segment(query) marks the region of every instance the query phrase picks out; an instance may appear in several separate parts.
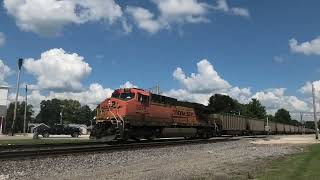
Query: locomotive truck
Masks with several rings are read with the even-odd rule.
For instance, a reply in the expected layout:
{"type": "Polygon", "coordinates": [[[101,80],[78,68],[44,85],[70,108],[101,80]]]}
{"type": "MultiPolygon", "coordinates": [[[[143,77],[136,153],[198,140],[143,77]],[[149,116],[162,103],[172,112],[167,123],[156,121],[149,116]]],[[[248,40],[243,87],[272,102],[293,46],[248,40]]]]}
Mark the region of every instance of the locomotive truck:
{"type": "Polygon", "coordinates": [[[214,136],[219,136],[223,134],[231,135],[266,134],[288,134],[313,133],[313,129],[307,129],[300,126],[295,126],[279,123],[271,122],[267,122],[263,119],[258,119],[235,115],[225,114],[214,114],[208,107],[201,104],[179,101],[177,99],[157,94],[151,93],[142,89],[134,88],[126,88],[124,89],[118,89],[113,92],[111,97],[103,101],[97,108],[96,124],[91,131],[90,137],[98,139],[103,138],[106,140],[123,140],[132,139],[137,140],[142,139],[151,139],[165,137],[205,138],[210,138],[214,136]]]}

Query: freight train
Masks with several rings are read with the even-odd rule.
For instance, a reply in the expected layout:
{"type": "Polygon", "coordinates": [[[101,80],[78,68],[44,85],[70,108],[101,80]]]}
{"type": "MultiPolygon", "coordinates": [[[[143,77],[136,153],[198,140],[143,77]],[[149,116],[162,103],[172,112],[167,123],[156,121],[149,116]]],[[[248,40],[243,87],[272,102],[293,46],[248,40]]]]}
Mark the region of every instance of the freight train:
{"type": "Polygon", "coordinates": [[[268,127],[264,120],[255,119],[232,115],[224,114],[214,114],[208,107],[201,104],[179,101],[177,99],[157,94],[151,93],[142,89],[134,88],[115,89],[110,98],[105,99],[97,108],[96,123],[91,132],[90,136],[93,140],[102,138],[106,140],[125,140],[132,139],[136,140],[169,137],[202,138],[210,138],[214,136],[220,136],[224,134],[236,135],[276,133],[293,133],[312,132],[312,129],[303,129],[302,127],[270,122],[268,127]]]}

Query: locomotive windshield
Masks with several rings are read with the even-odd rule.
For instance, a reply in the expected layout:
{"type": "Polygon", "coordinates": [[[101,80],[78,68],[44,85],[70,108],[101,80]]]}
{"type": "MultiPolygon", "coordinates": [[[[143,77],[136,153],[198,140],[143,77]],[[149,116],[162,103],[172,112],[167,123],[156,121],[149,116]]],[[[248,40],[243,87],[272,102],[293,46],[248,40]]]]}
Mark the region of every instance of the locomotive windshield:
{"type": "Polygon", "coordinates": [[[114,92],[112,95],[113,98],[117,98],[122,100],[126,100],[125,101],[133,99],[135,96],[135,94],[133,93],[122,93],[114,92]]]}

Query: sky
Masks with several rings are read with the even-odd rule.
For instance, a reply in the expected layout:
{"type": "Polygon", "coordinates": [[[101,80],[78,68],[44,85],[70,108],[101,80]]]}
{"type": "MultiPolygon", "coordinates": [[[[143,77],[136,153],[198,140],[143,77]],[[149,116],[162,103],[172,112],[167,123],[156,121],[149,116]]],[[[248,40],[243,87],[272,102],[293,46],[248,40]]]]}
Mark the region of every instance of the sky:
{"type": "MultiPolygon", "coordinates": [[[[227,94],[243,103],[247,103],[253,98],[257,98],[266,106],[268,113],[272,114],[279,108],[289,109],[293,116],[297,116],[296,112],[312,112],[311,89],[311,82],[314,81],[317,96],[320,96],[320,34],[319,11],[320,1],[316,0],[303,1],[299,0],[265,1],[243,0],[132,0],[128,1],[124,0],[2,0],[0,10],[0,84],[10,86],[9,101],[13,101],[17,74],[17,58],[24,58],[21,78],[22,86],[29,84],[28,100],[39,112],[39,105],[42,100],[56,98],[67,98],[79,100],[83,104],[87,104],[92,108],[111,94],[113,90],[122,87],[137,87],[147,89],[159,84],[163,94],[183,100],[207,104],[210,96],[216,93],[227,94]]],[[[24,91],[21,91],[19,99],[23,100],[24,91]]]]}

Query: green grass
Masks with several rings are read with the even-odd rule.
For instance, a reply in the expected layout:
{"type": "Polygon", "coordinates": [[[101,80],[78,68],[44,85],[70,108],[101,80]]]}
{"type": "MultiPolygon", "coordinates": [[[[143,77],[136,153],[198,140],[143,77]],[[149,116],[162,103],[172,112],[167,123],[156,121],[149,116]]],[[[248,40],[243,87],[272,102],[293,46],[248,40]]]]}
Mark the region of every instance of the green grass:
{"type": "Polygon", "coordinates": [[[68,143],[78,143],[87,142],[90,140],[88,139],[53,139],[47,138],[49,139],[20,139],[4,140],[0,140],[0,146],[15,145],[20,145],[43,144],[51,144],[68,143]]]}
{"type": "Polygon", "coordinates": [[[316,180],[320,179],[320,144],[310,146],[307,152],[301,153],[294,155],[288,157],[281,160],[274,161],[271,166],[267,167],[260,177],[257,179],[264,180],[316,180]]]}

